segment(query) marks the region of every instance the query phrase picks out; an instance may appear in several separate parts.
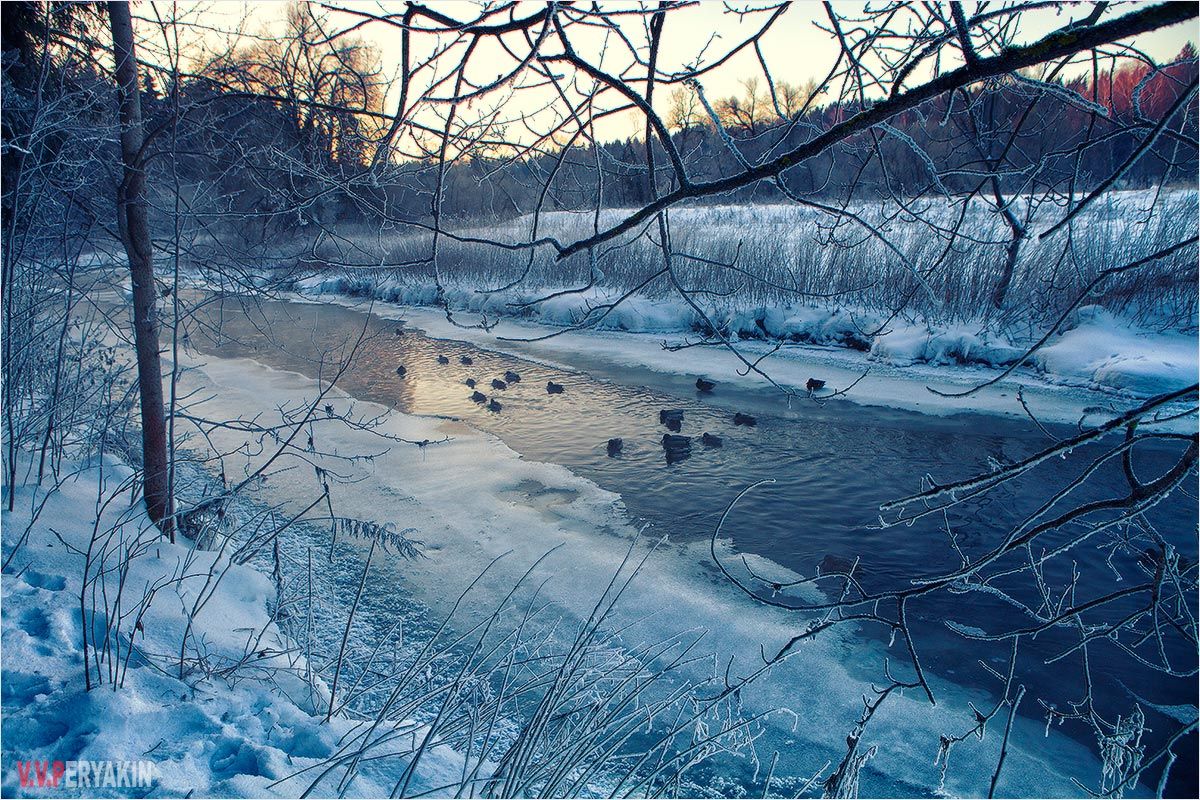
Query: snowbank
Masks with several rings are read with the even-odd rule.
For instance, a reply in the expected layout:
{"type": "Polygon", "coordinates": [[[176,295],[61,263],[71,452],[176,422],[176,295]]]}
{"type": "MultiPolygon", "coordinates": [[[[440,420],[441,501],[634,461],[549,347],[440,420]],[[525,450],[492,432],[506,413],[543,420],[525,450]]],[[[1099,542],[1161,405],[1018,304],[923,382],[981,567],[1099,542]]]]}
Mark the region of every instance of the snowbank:
{"type": "Polygon", "coordinates": [[[949,365],[980,365],[997,368],[1011,365],[1023,356],[1025,350],[1012,344],[1002,337],[992,336],[964,325],[960,325],[939,329],[928,326],[912,325],[891,325],[872,339],[870,359],[897,366],[906,366],[914,364],[949,365]]]}
{"type": "Polygon", "coordinates": [[[1033,362],[1044,373],[1065,382],[1073,382],[1099,389],[1116,389],[1143,396],[1154,395],[1181,388],[1197,380],[1197,337],[1178,334],[1151,334],[1138,330],[1101,308],[1093,306],[1080,309],[1074,316],[1069,328],[1036,353],[1033,362]]]}
{"type": "MultiPolygon", "coordinates": [[[[22,788],[17,761],[152,762],[153,794],[160,796],[298,796],[312,778],[299,777],[276,783],[333,754],[356,722],[338,715],[323,725],[327,691],[321,679],[304,680],[305,662],[274,624],[269,606],[275,592],[268,577],[247,566],[231,566],[215,554],[164,541],[150,525],[141,502],[131,503],[123,464],[83,465],[51,495],[27,485],[18,489],[16,511],[3,513],[4,553],[7,559],[27,529],[29,533],[3,574],[3,795],[8,796],[144,796],[150,787],[22,788]],[[129,667],[120,687],[107,682],[86,692],[81,656],[83,649],[80,613],[83,568],[94,529],[111,547],[110,556],[129,549],[139,553],[129,564],[122,650],[92,666],[93,677],[128,658],[129,667]],[[192,623],[187,674],[179,678],[179,655],[188,613],[213,566],[228,570],[192,623]],[[143,615],[136,613],[145,587],[161,586],[143,615]]],[[[447,747],[431,753],[415,783],[426,789],[439,785],[462,761],[447,747]]],[[[369,768],[349,786],[350,796],[387,796],[396,777],[369,768]]],[[[105,621],[101,612],[88,632],[94,637],[105,621]]],[[[83,594],[90,610],[94,599],[90,589],[83,594]]]]}
{"type": "MultiPolygon", "coordinates": [[[[708,333],[711,325],[731,340],[820,346],[866,352],[870,362],[900,367],[916,365],[1005,368],[1021,360],[1034,338],[1012,340],[981,323],[938,326],[920,322],[890,321],[862,309],[798,305],[746,308],[719,305],[704,309],[708,322],[682,299],[633,296],[610,308],[620,295],[599,288],[535,302],[551,290],[489,293],[466,289],[447,289],[444,301],[461,316],[485,315],[492,320],[510,318],[546,327],[629,333],[691,335],[708,333]]],[[[1196,335],[1142,330],[1095,306],[1080,309],[1054,337],[1020,369],[1021,376],[1036,375],[1050,383],[1146,397],[1193,383],[1200,369],[1196,335]]],[[[296,291],[308,298],[364,297],[409,307],[434,305],[438,295],[434,286],[382,279],[316,276],[297,281],[296,291]]]]}

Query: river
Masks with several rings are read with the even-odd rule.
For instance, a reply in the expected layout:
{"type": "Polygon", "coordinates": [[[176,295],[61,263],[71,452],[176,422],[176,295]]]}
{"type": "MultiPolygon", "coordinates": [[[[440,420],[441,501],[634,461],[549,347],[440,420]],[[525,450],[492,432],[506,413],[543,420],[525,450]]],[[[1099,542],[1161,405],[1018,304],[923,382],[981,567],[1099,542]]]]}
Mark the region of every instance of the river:
{"type": "MultiPolygon", "coordinates": [[[[312,377],[329,375],[328,352],[349,346],[365,333],[339,386],[347,394],[410,414],[455,418],[497,437],[526,459],[560,465],[621,497],[630,516],[676,542],[706,541],[723,511],[744,486],[771,478],[739,503],[723,529],[738,552],[757,555],[790,570],[810,575],[825,558],[859,560],[861,580],[868,589],[879,589],[958,565],[946,527],[967,550],[993,542],[1084,467],[1088,451],[1049,465],[1029,478],[994,491],[985,502],[964,505],[913,526],[879,527],[879,504],[918,491],[923,474],[945,483],[1024,456],[1046,445],[1046,434],[1030,423],[984,415],[935,416],[859,405],[841,398],[827,403],[787,401],[774,390],[751,391],[719,384],[711,394],[696,391],[690,378],[582,360],[578,368],[551,367],[459,341],[433,339],[393,321],[340,306],[273,300],[248,306],[231,299],[206,306],[188,342],[200,354],[252,360],[312,377]],[[692,437],[690,450],[664,450],[659,412],[667,408],[684,412],[679,434],[692,437]],[[471,400],[467,377],[502,405],[497,412],[471,400]],[[489,386],[512,370],[521,376],[502,390],[489,386]],[[754,427],[733,424],[735,412],[755,416],[754,427]],[[606,444],[614,436],[624,441],[620,454],[610,455],[606,444]],[[703,432],[721,438],[721,446],[703,445],[703,432]],[[562,393],[547,393],[549,380],[563,386],[562,393]]],[[[984,630],[1014,619],[1006,606],[942,594],[913,606],[914,628],[925,666],[943,679],[993,693],[998,685],[978,664],[1003,665],[1009,645],[968,642],[941,624],[947,618],[984,630]]],[[[1161,707],[1197,705],[1194,679],[1166,679],[1139,666],[1112,646],[1090,648],[1097,706],[1106,714],[1128,713],[1137,695],[1161,707]]],[[[1045,664],[1070,639],[1051,634],[1026,642],[1020,677],[1030,696],[1063,706],[1080,687],[1063,679],[1080,665],[1077,657],[1045,664]]],[[[1179,493],[1154,511],[1150,521],[1195,561],[1196,502],[1189,494],[1179,493]]],[[[1113,574],[1100,548],[1079,548],[1073,553],[1085,597],[1113,574]]],[[[1195,786],[1195,736],[1181,744],[1174,785],[1195,786]]],[[[1116,466],[1099,473],[1082,497],[1120,493],[1124,479],[1116,466]]],[[[1139,455],[1139,469],[1155,473],[1170,465],[1174,451],[1164,448],[1139,455]]],[[[1041,704],[1027,699],[1021,710],[1033,720],[1043,720],[1041,704]]],[[[1051,582],[1066,580],[1069,562],[1046,573],[1051,582]]],[[[1094,747],[1085,730],[1065,725],[1063,731],[1094,747]]],[[[1127,573],[1136,566],[1119,555],[1113,568],[1127,573]]],[[[1196,653],[1183,651],[1170,655],[1194,666],[1196,653]]],[[[885,633],[867,626],[855,634],[869,639],[885,633]]],[[[1165,733],[1169,725],[1149,714],[1156,733],[1165,733]]]]}

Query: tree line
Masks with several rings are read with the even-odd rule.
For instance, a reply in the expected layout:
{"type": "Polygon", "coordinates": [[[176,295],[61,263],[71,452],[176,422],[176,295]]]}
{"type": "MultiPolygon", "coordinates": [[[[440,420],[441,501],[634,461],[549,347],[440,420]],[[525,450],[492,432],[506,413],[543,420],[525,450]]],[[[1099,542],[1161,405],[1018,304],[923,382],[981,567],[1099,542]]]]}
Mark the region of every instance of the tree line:
{"type": "MultiPolygon", "coordinates": [[[[531,149],[496,132],[475,135],[463,121],[453,157],[440,178],[437,131],[416,125],[402,148],[385,145],[387,83],[378,50],[359,37],[332,37],[329,16],[307,4],[289,4],[281,30],[228,49],[191,72],[147,63],[142,76],[142,107],[151,148],[159,149],[169,128],[173,156],[148,160],[151,193],[181,181],[215,220],[237,214],[241,225],[264,236],[295,231],[311,223],[326,225],[432,220],[431,200],[438,182],[441,219],[495,222],[542,209],[632,208],[648,202],[647,138],[640,134],[604,141],[549,142],[531,149]]],[[[786,202],[792,194],[832,203],[969,194],[988,181],[1001,195],[1088,192],[1128,158],[1144,134],[1197,80],[1197,54],[1189,43],[1169,64],[1152,66],[1140,60],[1097,59],[1083,72],[1035,77],[1032,69],[958,88],[891,118],[887,125],[843,140],[784,175],[780,185],[757,183],[722,194],[720,202],[786,202]]],[[[792,149],[872,104],[872,98],[790,83],[748,77],[736,95],[708,99],[697,82],[673,88],[663,114],[672,143],[695,181],[718,181],[776,152],[792,149]]],[[[79,120],[104,126],[116,84],[89,59],[52,55],[53,80],[34,80],[38,29],[51,20],[66,20],[77,45],[95,53],[102,48],[94,16],[82,5],[6,3],[5,82],[5,174],[17,175],[44,105],[86,98],[79,120]]],[[[1120,188],[1188,184],[1196,171],[1196,114],[1189,107],[1174,127],[1121,175],[1120,188]]],[[[62,125],[35,158],[51,161],[75,137],[92,149],[94,132],[62,125]]],[[[115,139],[94,154],[115,164],[115,139]]],[[[661,141],[650,139],[661,165],[668,160],[661,141]]],[[[660,166],[655,182],[671,187],[673,178],[660,166]]],[[[6,182],[5,209],[11,208],[11,189],[6,182]]],[[[153,215],[160,227],[168,215],[153,215]]]]}

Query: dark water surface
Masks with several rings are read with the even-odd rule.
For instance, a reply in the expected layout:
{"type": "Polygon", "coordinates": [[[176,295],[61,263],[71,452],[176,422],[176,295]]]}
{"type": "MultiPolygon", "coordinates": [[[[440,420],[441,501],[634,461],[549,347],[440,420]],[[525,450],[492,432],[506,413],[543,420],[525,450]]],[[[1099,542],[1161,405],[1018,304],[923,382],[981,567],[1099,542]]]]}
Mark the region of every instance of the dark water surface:
{"type": "MultiPolygon", "coordinates": [[[[409,328],[397,337],[397,323],[336,305],[266,302],[249,309],[233,300],[209,305],[188,340],[199,352],[228,357],[249,357],[278,369],[328,377],[331,365],[318,360],[332,348],[348,348],[365,332],[350,369],[338,383],[346,393],[409,413],[458,417],[497,436],[526,458],[559,464],[621,495],[630,514],[675,539],[707,539],[727,505],[745,486],[768,477],[776,482],[753,491],[735,509],[724,532],[741,552],[758,554],[799,573],[812,574],[825,556],[861,560],[861,578],[867,589],[880,589],[958,566],[946,526],[966,551],[989,546],[1088,464],[1086,451],[1039,469],[1032,477],[994,492],[988,499],[908,527],[878,529],[878,504],[916,492],[925,473],[943,484],[987,469],[991,459],[1007,463],[1044,447],[1047,440],[1032,424],[981,415],[938,417],[839,402],[786,404],[778,394],[717,387],[713,395],[699,395],[690,377],[588,365],[586,373],[555,369],[459,342],[430,339],[409,328]],[[693,437],[690,452],[669,456],[662,447],[658,411],[669,408],[684,410],[681,434],[693,437]],[[469,399],[468,376],[504,406],[495,414],[469,399]],[[520,372],[521,380],[500,391],[489,386],[507,370],[520,372]],[[755,428],[733,425],[735,410],[757,416],[755,428]],[[605,442],[615,436],[625,440],[620,456],[608,457],[605,442]],[[723,447],[709,448],[699,442],[704,431],[723,438],[723,447]],[[563,394],[547,394],[548,380],[564,385],[563,394]]],[[[994,691],[999,683],[979,667],[979,660],[1003,669],[1009,645],[968,642],[940,624],[946,617],[986,631],[1017,620],[1010,608],[974,593],[923,600],[912,607],[924,666],[954,682],[994,691]]],[[[1169,679],[1139,666],[1103,640],[1090,648],[1097,707],[1111,719],[1132,709],[1136,695],[1159,706],[1197,706],[1195,678],[1169,679]]],[[[1019,680],[1030,690],[1021,712],[1037,719],[1045,713],[1038,697],[1062,707],[1081,696],[1078,654],[1047,665],[1044,661],[1074,640],[1065,631],[1024,642],[1019,680]]],[[[1082,582],[1076,593],[1081,600],[1114,590],[1115,569],[1127,584],[1146,580],[1128,556],[1117,556],[1110,567],[1097,547],[1081,547],[1071,552],[1082,582]]],[[[1197,505],[1190,486],[1153,511],[1149,520],[1195,564],[1197,505]]],[[[1195,734],[1179,743],[1173,793],[1189,795],[1196,785],[1195,734]]],[[[1100,473],[1082,498],[1127,494],[1119,466],[1100,473]]],[[[1140,454],[1137,467],[1152,476],[1170,468],[1179,452],[1166,447],[1140,454]]],[[[1146,707],[1152,751],[1178,723],[1146,707]]],[[[1185,672],[1197,664],[1194,646],[1168,653],[1185,672]]],[[[1046,579],[1065,585],[1073,562],[1061,557],[1046,579]]],[[[1094,746],[1085,730],[1061,728],[1094,746]]]]}

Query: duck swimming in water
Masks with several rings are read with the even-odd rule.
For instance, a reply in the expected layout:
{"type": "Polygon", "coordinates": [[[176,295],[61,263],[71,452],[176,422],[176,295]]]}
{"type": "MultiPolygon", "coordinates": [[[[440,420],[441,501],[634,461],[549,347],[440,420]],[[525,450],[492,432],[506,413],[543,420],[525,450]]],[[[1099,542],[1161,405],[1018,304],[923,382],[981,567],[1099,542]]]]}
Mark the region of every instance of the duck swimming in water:
{"type": "Polygon", "coordinates": [[[665,409],[659,411],[659,419],[661,424],[671,427],[672,423],[677,425],[682,422],[684,413],[682,409],[665,409]]]}
{"type": "Polygon", "coordinates": [[[662,441],[662,445],[665,457],[666,463],[670,465],[686,460],[691,454],[691,437],[687,436],[668,434],[664,434],[662,441]]]}

